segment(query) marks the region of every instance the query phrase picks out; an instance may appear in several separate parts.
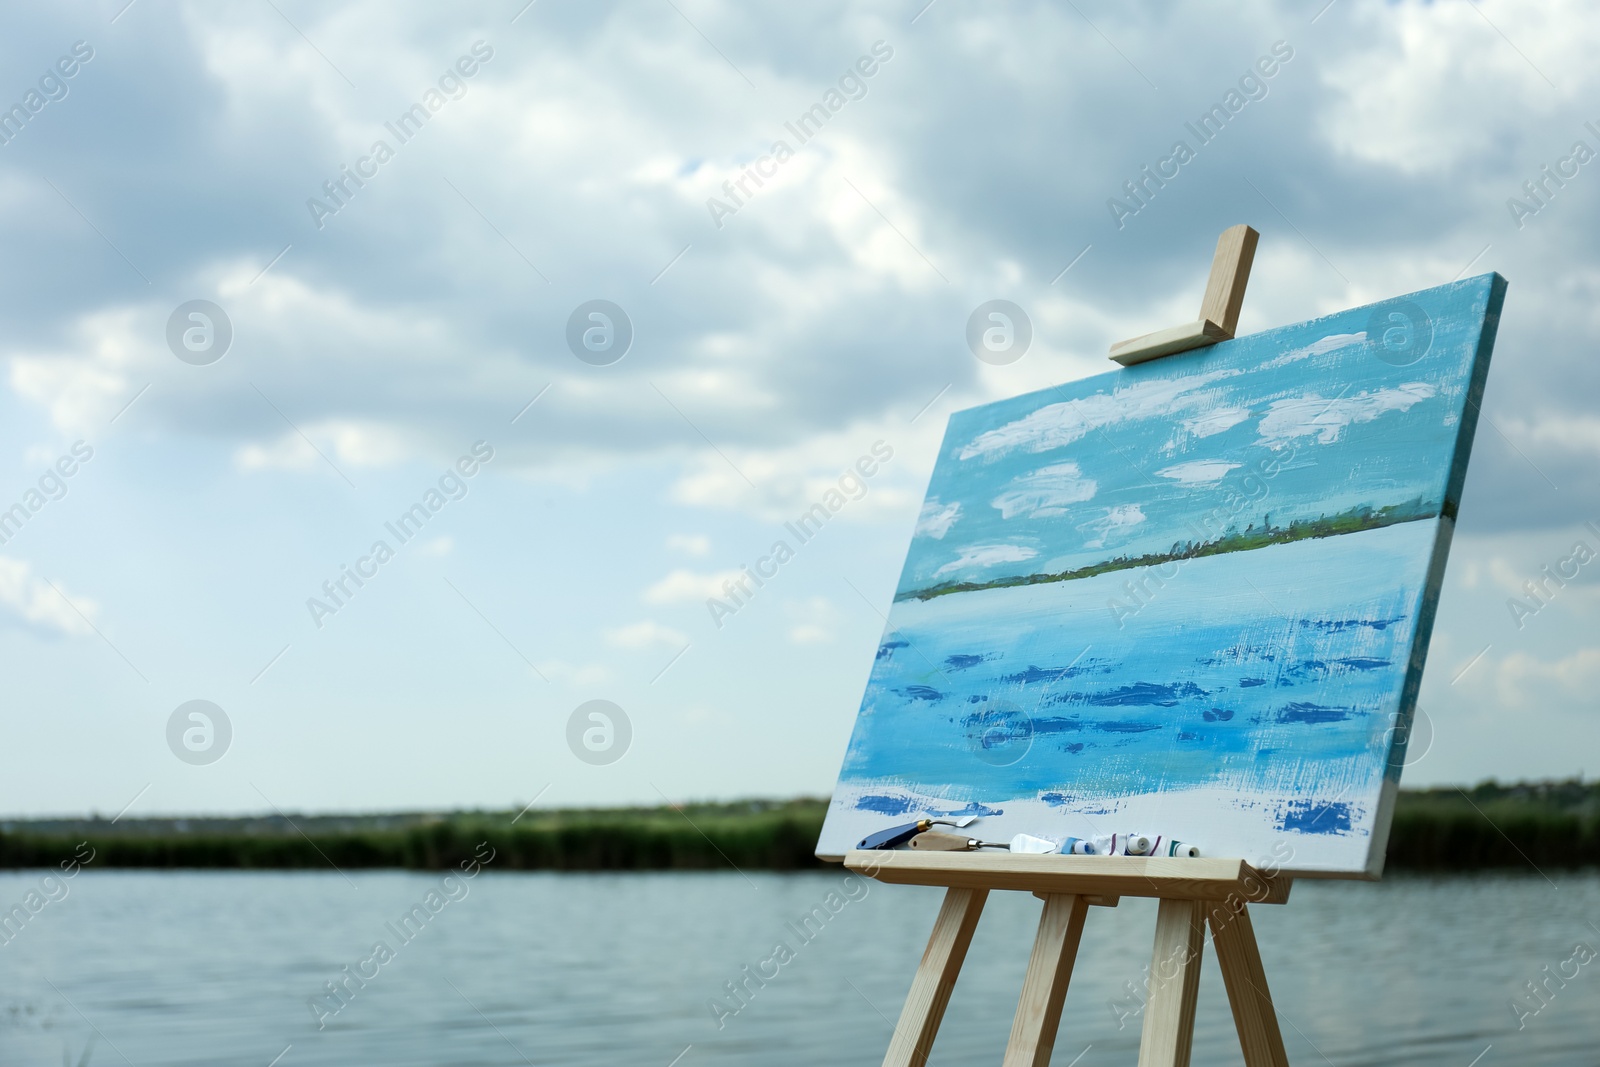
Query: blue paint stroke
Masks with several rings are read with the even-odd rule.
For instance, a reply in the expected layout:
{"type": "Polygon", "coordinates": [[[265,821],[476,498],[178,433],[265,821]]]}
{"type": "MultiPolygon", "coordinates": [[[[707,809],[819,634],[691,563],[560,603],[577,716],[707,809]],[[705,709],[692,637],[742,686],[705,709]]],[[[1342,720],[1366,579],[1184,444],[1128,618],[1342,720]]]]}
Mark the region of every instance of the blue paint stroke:
{"type": "Polygon", "coordinates": [[[858,798],[855,803],[856,809],[890,816],[906,814],[919,806],[918,802],[904,796],[874,795],[867,795],[858,798]]]}
{"type": "Polygon", "coordinates": [[[1311,702],[1295,702],[1287,705],[1278,711],[1276,721],[1282,723],[1302,723],[1313,724],[1341,722],[1351,717],[1353,709],[1346,707],[1333,707],[1321,705],[1311,702]]]}
{"type": "Polygon", "coordinates": [[[1352,825],[1352,807],[1348,802],[1296,801],[1288,805],[1278,824],[1279,829],[1310,834],[1334,834],[1350,832],[1352,825]]]}

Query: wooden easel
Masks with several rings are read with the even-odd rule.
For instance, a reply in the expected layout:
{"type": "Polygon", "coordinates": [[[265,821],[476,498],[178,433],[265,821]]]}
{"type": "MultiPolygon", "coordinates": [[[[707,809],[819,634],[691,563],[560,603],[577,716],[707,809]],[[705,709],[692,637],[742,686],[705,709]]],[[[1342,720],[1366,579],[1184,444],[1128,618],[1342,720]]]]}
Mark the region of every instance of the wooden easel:
{"type": "Polygon", "coordinates": [[[1290,879],[1265,875],[1240,860],[947,853],[851,850],[844,865],[886,883],[945,886],[947,892],[885,1058],[883,1067],[924,1067],[989,890],[1030,891],[1045,901],[1002,1067],[1048,1067],[1063,1004],[1088,908],[1092,905],[1115,907],[1123,895],[1159,898],[1149,994],[1144,1008],[1139,1067],[1185,1067],[1189,1062],[1205,928],[1209,924],[1247,1067],[1287,1067],[1287,1060],[1248,911],[1249,903],[1284,903],[1289,896],[1290,879]]]}
{"type": "MultiPolygon", "coordinates": [[[[947,892],[885,1058],[883,1067],[924,1067],[989,891],[1030,891],[1045,902],[1002,1067],[1048,1067],[1087,911],[1091,905],[1114,907],[1124,895],[1159,899],[1149,994],[1144,1010],[1139,1067],[1185,1067],[1189,1064],[1202,951],[1209,925],[1247,1067],[1287,1067],[1286,1055],[1248,911],[1249,903],[1285,903],[1291,880],[1259,871],[1239,859],[1144,858],[967,852],[851,851],[844,865],[886,883],[944,886],[947,892]]],[[[1258,237],[1254,229],[1240,224],[1221,234],[1198,321],[1112,345],[1110,358],[1126,366],[1229,339],[1234,333],[1258,237]]]]}

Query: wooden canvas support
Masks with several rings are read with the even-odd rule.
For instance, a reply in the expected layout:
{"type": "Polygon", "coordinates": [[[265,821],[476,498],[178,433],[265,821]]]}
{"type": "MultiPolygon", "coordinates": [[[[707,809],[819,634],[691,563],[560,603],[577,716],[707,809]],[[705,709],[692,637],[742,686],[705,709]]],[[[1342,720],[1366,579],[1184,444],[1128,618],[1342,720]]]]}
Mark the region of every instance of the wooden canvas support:
{"type": "Polygon", "coordinates": [[[1120,342],[1111,346],[1110,359],[1126,366],[1231,339],[1235,334],[1243,298],[1259,236],[1253,228],[1242,224],[1226,229],[1219,238],[1198,320],[1120,342]]]}
{"type": "Polygon", "coordinates": [[[884,1062],[884,1067],[922,1067],[926,1062],[987,896],[987,889],[949,888],[947,892],[927,948],[915,976],[884,1062]]]}
{"type": "Polygon", "coordinates": [[[1291,880],[1271,877],[1238,860],[869,851],[851,851],[844,864],[888,884],[946,885],[946,896],[886,1056],[884,1067],[924,1067],[989,889],[1029,890],[1043,900],[1043,908],[1002,1067],[1048,1067],[1089,906],[1116,906],[1120,896],[1155,897],[1159,903],[1140,1049],[1139,1067],[1188,1067],[1202,958],[1208,923],[1237,1027],[1246,1067],[1288,1067],[1246,903],[1285,903],[1291,880]]]}
{"type": "Polygon", "coordinates": [[[1288,1062],[1248,910],[1243,903],[1212,902],[1208,907],[1208,917],[1214,946],[1240,1039],[1245,1067],[1287,1067],[1288,1062]]]}
{"type": "Polygon", "coordinates": [[[1029,962],[1002,1067],[1048,1067],[1053,1049],[1061,1012],[1089,905],[1083,897],[1075,894],[1049,894],[1044,896],[1044,907],[1029,962]]]}
{"type": "Polygon", "coordinates": [[[1164,898],[1159,904],[1151,966],[1149,996],[1145,1007],[1138,1067],[1189,1067],[1205,926],[1203,901],[1164,898]]]}

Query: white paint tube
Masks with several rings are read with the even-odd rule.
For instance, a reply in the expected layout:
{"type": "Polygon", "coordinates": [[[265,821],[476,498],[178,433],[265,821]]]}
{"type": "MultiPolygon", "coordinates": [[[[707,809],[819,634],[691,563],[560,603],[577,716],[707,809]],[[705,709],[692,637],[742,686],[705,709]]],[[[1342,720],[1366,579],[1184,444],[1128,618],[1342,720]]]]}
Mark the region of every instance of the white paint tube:
{"type": "Polygon", "coordinates": [[[1025,834],[1016,834],[1008,847],[1013,854],[1046,854],[1055,853],[1058,847],[1056,842],[1046,839],[1025,834]]]}
{"type": "Polygon", "coordinates": [[[1185,842],[1168,839],[1161,835],[1152,836],[1141,834],[1114,834],[1097,836],[1089,840],[1068,838],[1061,848],[1062,853],[1085,855],[1101,855],[1143,857],[1173,857],[1198,858],[1201,854],[1198,846],[1185,842]]]}

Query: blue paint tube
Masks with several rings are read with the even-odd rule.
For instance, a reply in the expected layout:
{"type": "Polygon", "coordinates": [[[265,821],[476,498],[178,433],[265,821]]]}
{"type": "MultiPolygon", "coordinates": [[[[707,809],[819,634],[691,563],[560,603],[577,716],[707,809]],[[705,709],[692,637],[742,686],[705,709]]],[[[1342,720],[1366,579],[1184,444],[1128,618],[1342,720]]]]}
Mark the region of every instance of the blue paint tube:
{"type": "Polygon", "coordinates": [[[1092,841],[1070,837],[1064,840],[1059,850],[1062,854],[1081,855],[1097,855],[1098,851],[1092,841]]]}

